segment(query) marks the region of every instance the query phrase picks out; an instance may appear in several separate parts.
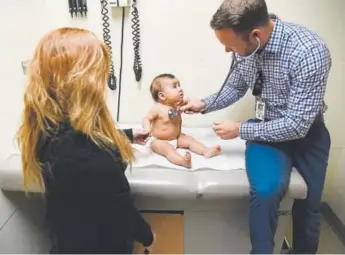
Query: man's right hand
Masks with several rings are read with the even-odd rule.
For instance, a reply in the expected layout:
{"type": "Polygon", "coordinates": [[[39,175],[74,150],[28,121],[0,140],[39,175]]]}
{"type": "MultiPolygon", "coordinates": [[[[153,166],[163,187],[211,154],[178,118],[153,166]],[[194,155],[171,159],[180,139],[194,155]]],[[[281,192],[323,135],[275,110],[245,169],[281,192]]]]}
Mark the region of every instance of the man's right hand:
{"type": "Polygon", "coordinates": [[[199,99],[185,99],[184,105],[180,107],[180,111],[185,113],[188,114],[199,113],[206,107],[204,102],[203,102],[199,99]]]}

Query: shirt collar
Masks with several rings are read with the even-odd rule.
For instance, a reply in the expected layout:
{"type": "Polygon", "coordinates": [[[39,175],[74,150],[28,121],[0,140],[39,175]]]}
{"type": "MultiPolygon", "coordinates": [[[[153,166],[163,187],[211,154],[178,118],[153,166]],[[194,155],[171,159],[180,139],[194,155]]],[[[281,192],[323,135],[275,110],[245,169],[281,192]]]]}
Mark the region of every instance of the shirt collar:
{"type": "Polygon", "coordinates": [[[281,45],[281,41],[283,40],[284,34],[284,24],[277,18],[273,19],[275,22],[274,28],[266,45],[265,48],[263,48],[261,53],[277,53],[280,51],[281,45]]]}

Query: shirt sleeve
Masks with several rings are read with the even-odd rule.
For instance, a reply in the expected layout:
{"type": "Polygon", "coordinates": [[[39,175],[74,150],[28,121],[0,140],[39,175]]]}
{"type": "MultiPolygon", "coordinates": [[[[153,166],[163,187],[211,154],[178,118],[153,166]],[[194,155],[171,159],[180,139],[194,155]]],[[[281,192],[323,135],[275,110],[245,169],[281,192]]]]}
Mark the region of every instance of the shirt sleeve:
{"type": "MultiPolygon", "coordinates": [[[[141,243],[146,247],[150,246],[153,242],[154,237],[150,226],[145,220],[136,207],[135,207],[133,198],[130,191],[129,185],[123,185],[124,189],[120,192],[116,192],[117,199],[112,202],[117,203],[117,209],[118,215],[124,225],[127,232],[128,236],[130,236],[135,240],[141,243]]],[[[127,180],[123,182],[127,184],[127,180]]]]}
{"type": "MultiPolygon", "coordinates": [[[[240,73],[240,69],[236,68],[230,76],[224,88],[215,103],[208,109],[203,113],[208,113],[213,111],[220,110],[227,107],[231,105],[237,101],[244,96],[248,89],[248,87],[241,75],[240,73]]],[[[214,100],[217,96],[218,92],[214,94],[213,94],[202,99],[205,103],[206,107],[210,106],[214,100]]]]}
{"type": "Polygon", "coordinates": [[[332,62],[329,50],[324,44],[313,48],[304,54],[296,67],[292,72],[291,77],[291,88],[288,100],[286,113],[284,117],[278,119],[265,122],[254,123],[250,122],[240,124],[239,137],[245,140],[251,140],[273,142],[292,140],[305,137],[318,114],[322,113],[324,105],[324,98],[328,77],[332,62]]]}
{"type": "Polygon", "coordinates": [[[93,185],[107,193],[102,198],[98,198],[104,200],[104,204],[108,201],[110,209],[108,213],[103,213],[103,215],[107,215],[112,221],[109,220],[109,224],[113,224],[114,229],[115,228],[121,229],[125,231],[124,236],[127,236],[141,243],[145,246],[150,246],[153,241],[153,234],[150,225],[148,224],[135,206],[129,183],[124,170],[125,168],[120,157],[119,151],[115,151],[110,161],[106,155],[108,152],[100,150],[98,158],[93,158],[93,162],[89,164],[91,171],[95,169],[102,169],[101,173],[105,175],[98,183],[95,182],[101,178],[96,175],[97,171],[93,171],[92,181],[90,178],[90,183],[93,182],[93,185]],[[109,213],[113,213],[111,217],[109,217],[109,213]]]}
{"type": "Polygon", "coordinates": [[[133,129],[124,129],[121,131],[123,131],[129,140],[133,143],[134,138],[133,133],[133,129]]]}

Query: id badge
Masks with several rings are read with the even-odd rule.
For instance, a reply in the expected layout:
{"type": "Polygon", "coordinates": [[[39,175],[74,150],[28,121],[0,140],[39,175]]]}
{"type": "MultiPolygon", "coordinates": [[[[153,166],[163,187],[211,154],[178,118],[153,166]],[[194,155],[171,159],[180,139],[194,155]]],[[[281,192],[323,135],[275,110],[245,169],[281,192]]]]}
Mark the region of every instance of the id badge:
{"type": "Polygon", "coordinates": [[[265,117],[265,102],[260,98],[256,98],[255,112],[256,118],[261,120],[264,121],[265,117]]]}

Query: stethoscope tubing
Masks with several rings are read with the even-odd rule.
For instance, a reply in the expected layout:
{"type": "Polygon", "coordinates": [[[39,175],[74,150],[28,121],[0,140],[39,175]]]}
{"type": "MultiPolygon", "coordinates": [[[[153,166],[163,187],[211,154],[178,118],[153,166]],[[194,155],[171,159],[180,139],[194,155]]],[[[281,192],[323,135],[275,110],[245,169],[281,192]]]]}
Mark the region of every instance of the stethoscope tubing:
{"type": "Polygon", "coordinates": [[[258,42],[258,46],[257,47],[249,56],[245,57],[238,61],[236,57],[235,52],[232,52],[232,59],[229,71],[221,87],[212,103],[207,106],[206,108],[201,111],[201,113],[205,113],[210,107],[214,105],[224,88],[227,84],[229,78],[232,73],[236,68],[237,66],[253,56],[259,49],[261,44],[259,38],[256,38],[258,42]]]}

